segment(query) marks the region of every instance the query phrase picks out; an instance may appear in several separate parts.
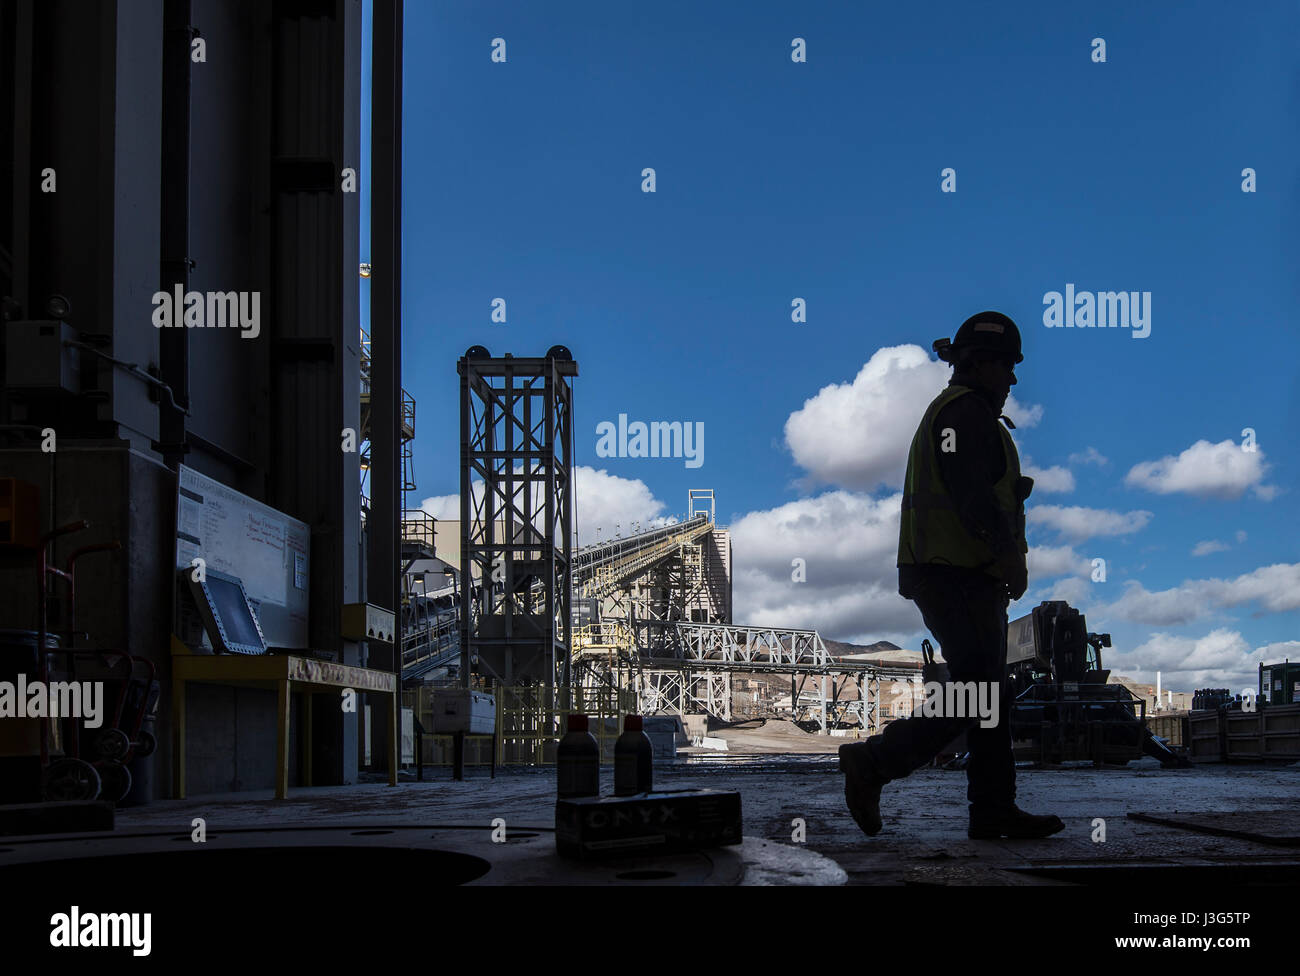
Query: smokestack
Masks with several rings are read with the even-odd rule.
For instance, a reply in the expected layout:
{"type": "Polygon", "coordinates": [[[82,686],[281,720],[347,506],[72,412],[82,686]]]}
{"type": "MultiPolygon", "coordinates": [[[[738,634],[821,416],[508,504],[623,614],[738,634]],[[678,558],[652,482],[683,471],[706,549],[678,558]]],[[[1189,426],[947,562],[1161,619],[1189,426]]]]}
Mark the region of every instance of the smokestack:
{"type": "Polygon", "coordinates": [[[1161,690],[1161,672],[1157,670],[1156,699],[1157,707],[1160,706],[1162,697],[1161,690]]]}

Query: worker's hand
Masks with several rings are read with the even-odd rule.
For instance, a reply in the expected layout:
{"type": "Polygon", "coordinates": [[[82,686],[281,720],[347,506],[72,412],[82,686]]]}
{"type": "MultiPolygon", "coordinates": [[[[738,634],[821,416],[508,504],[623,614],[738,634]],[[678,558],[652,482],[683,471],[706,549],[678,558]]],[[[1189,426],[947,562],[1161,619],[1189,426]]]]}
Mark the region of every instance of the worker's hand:
{"type": "Polygon", "coordinates": [[[1007,550],[995,563],[995,571],[1004,584],[1007,593],[1012,601],[1017,600],[1021,597],[1027,588],[1027,568],[1024,554],[1014,550],[1007,550]]]}

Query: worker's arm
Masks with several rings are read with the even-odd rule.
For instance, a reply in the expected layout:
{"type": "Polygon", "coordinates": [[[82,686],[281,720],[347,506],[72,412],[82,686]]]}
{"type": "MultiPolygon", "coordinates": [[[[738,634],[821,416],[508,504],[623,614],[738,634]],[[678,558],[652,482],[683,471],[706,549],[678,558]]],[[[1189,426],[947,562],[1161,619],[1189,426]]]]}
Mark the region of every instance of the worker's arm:
{"type": "Polygon", "coordinates": [[[938,453],[940,474],[954,501],[961,522],[971,534],[989,544],[996,558],[1010,552],[1019,553],[1010,519],[998,504],[994,494],[994,486],[1005,473],[1005,459],[996,417],[991,406],[979,393],[962,396],[949,403],[940,411],[935,420],[934,443],[940,446],[938,453]],[[955,433],[955,451],[943,452],[944,431],[949,428],[955,433]]]}

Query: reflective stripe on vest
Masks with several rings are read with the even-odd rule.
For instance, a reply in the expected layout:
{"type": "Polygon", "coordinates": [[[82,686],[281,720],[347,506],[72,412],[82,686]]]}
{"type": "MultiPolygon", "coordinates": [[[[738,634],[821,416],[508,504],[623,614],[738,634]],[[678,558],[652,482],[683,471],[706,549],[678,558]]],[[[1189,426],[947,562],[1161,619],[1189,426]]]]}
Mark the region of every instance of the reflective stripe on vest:
{"type": "MultiPolygon", "coordinates": [[[[995,560],[991,546],[968,531],[959,518],[954,501],[941,477],[937,454],[941,441],[934,438],[934,427],[939,411],[958,397],[975,391],[965,386],[949,385],[930,404],[913,439],[907,465],[900,523],[898,565],[935,564],[990,570],[995,560]]],[[[1009,516],[1020,552],[1026,553],[1024,505],[1016,496],[1016,486],[1020,476],[1018,455],[1008,432],[997,422],[1004,452],[1005,472],[994,486],[994,495],[999,505],[1009,516]]]]}

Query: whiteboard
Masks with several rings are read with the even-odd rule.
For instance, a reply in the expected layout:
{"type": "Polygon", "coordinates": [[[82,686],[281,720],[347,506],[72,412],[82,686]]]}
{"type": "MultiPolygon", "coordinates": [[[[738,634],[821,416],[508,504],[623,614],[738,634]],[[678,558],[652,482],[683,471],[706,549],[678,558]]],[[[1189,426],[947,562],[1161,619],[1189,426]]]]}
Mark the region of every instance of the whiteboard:
{"type": "Polygon", "coordinates": [[[256,612],[268,645],[302,649],[308,647],[308,576],[310,535],[308,525],[181,464],[178,479],[176,568],[192,568],[194,558],[202,558],[208,568],[239,577],[256,612]]]}

